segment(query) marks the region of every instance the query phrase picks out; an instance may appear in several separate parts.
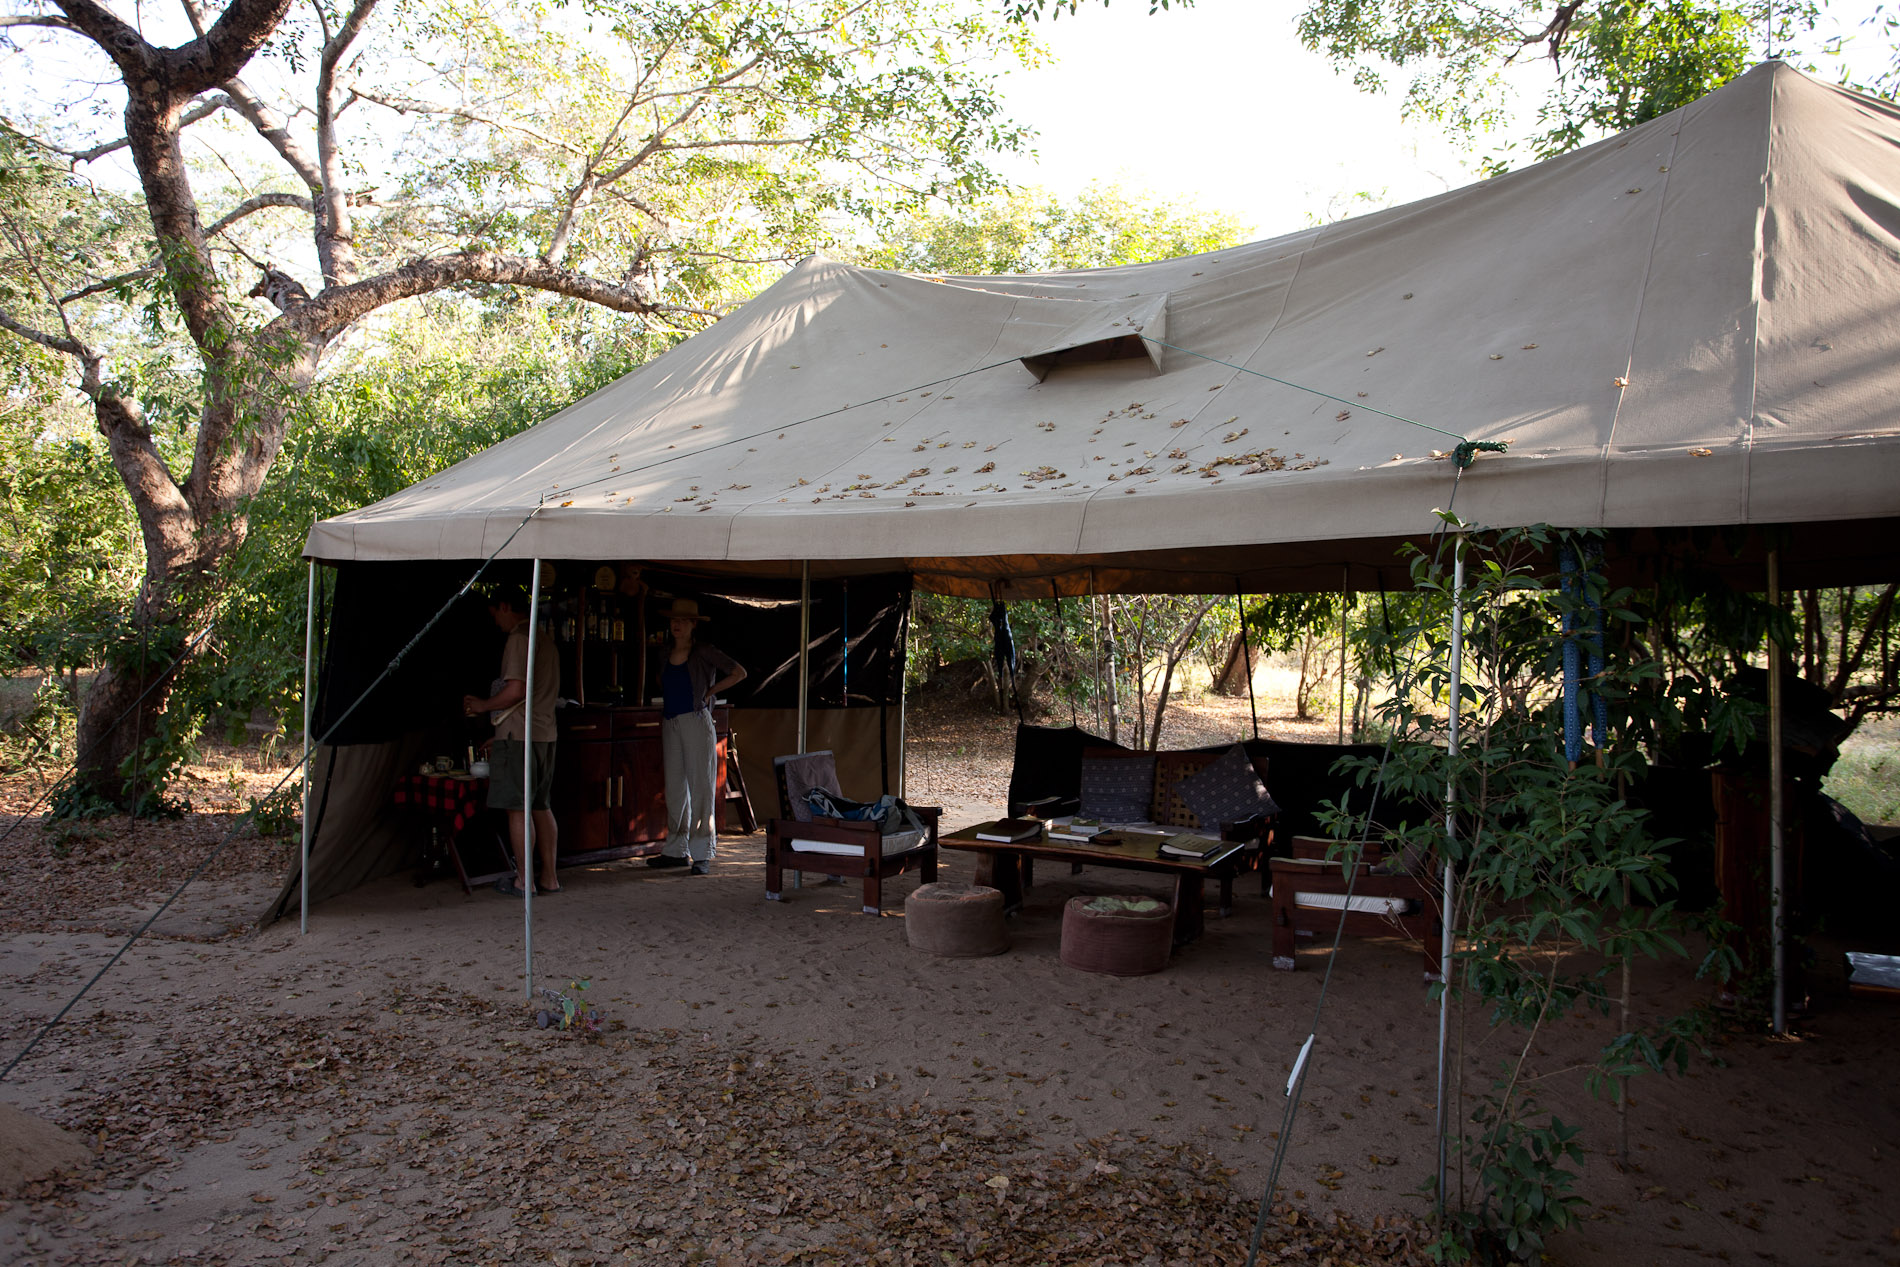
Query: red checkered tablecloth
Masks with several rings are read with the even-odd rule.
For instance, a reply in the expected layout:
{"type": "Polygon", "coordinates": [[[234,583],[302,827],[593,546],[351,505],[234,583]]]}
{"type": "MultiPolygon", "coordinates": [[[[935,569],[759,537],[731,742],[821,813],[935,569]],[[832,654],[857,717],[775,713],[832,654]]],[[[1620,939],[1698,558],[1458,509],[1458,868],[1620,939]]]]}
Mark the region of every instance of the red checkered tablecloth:
{"type": "Polygon", "coordinates": [[[470,776],[428,775],[408,775],[398,778],[393,795],[395,805],[416,805],[447,823],[453,832],[458,832],[486,810],[487,780],[470,776]]]}

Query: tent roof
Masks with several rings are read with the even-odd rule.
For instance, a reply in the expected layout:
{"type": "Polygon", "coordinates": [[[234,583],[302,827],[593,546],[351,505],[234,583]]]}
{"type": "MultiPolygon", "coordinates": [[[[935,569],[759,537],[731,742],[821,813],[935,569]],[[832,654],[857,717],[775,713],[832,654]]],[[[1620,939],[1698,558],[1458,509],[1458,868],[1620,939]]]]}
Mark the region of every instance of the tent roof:
{"type": "Polygon", "coordinates": [[[996,579],[1025,594],[1092,589],[1211,590],[1340,583],[1341,565],[1390,566],[1393,542],[1431,533],[1440,507],[1480,525],[1556,524],[1617,529],[1800,524],[1810,552],[1892,572],[1894,533],[1869,534],[1867,521],[1900,518],[1900,111],[1769,62],[1696,103],[1573,154],[1407,206],[1228,250],[1140,266],[1026,276],[929,278],[808,259],[732,316],[540,424],[376,505],[318,523],[306,553],[327,561],[482,557],[643,558],[713,572],[913,570],[926,588],[980,594],[996,579]],[[1444,456],[1463,439],[1510,442],[1462,473],[1444,456]]]}

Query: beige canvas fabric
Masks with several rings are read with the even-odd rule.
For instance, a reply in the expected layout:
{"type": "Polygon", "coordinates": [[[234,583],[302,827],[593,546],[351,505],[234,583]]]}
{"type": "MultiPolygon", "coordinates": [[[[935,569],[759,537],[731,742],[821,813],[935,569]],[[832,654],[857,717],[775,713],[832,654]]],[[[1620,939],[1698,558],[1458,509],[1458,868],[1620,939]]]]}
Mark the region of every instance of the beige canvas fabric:
{"type": "MultiPolygon", "coordinates": [[[[306,553],[327,560],[505,557],[641,558],[729,571],[912,569],[923,587],[978,594],[1002,577],[1016,596],[1114,588],[1200,591],[1267,587],[1306,575],[1335,588],[1344,566],[1391,566],[1391,543],[1431,532],[1441,508],[1481,525],[1654,526],[1851,523],[1900,517],[1900,117],[1892,104],[1851,94],[1769,62],[1700,102],[1576,153],[1411,205],[1212,254],[1135,267],[1034,276],[926,279],[809,259],[728,319],[536,427],[382,503],[317,524],[306,553]],[[1449,454],[1462,439],[1510,442],[1507,454],[1481,456],[1459,480],[1449,454]]],[[[1823,551],[1853,550],[1855,534],[1839,533],[1823,551]]]]}

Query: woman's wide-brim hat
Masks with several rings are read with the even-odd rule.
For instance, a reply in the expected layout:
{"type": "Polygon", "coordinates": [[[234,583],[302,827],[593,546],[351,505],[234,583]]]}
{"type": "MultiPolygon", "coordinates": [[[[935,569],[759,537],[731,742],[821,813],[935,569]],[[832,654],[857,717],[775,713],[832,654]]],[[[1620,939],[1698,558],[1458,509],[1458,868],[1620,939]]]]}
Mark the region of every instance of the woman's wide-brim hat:
{"type": "Polygon", "coordinates": [[[678,619],[688,619],[696,621],[705,621],[711,618],[701,614],[696,600],[680,598],[675,598],[669,608],[662,612],[662,617],[667,620],[678,619]]]}

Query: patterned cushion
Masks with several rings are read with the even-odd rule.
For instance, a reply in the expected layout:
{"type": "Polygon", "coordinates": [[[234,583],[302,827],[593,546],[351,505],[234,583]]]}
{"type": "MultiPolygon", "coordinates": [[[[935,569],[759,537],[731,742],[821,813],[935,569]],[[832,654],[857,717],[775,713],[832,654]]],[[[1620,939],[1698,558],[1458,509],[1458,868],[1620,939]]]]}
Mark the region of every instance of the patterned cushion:
{"type": "Polygon", "coordinates": [[[1202,771],[1222,754],[1196,751],[1174,751],[1157,753],[1156,786],[1154,800],[1154,821],[1158,824],[1172,826],[1188,831],[1197,830],[1202,824],[1182,795],[1181,784],[1184,779],[1202,771]]]}
{"type": "Polygon", "coordinates": [[[1081,766],[1080,795],[1080,815],[1097,818],[1107,823],[1127,823],[1147,821],[1154,791],[1156,762],[1155,754],[1134,754],[1096,755],[1084,754],[1081,766]]]}
{"type": "Polygon", "coordinates": [[[1275,814],[1279,809],[1267,792],[1243,746],[1236,744],[1203,770],[1180,781],[1181,795],[1207,832],[1217,832],[1227,825],[1256,814],[1275,814]]]}

